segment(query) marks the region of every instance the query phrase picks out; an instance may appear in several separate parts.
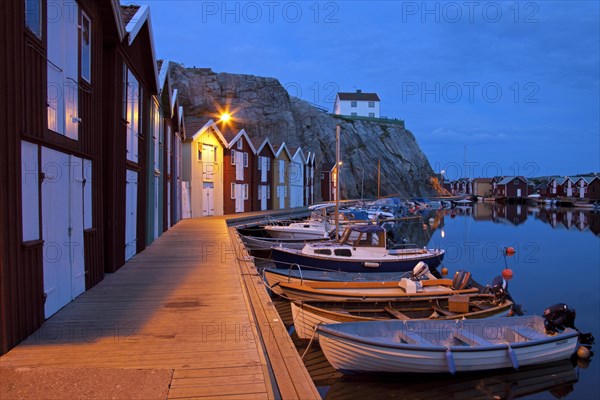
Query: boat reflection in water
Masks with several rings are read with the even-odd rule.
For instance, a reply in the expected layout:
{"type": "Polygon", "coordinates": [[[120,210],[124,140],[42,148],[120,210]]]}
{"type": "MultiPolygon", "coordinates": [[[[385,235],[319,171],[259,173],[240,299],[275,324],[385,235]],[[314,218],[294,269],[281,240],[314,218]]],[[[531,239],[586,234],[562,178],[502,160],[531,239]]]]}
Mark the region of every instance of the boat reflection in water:
{"type": "Polygon", "coordinates": [[[347,375],[337,380],[331,385],[324,398],[328,400],[357,399],[408,399],[412,400],[481,399],[512,399],[543,392],[547,392],[556,398],[564,397],[573,391],[574,385],[578,380],[578,371],[569,360],[532,367],[525,367],[517,371],[511,369],[494,371],[494,373],[470,373],[452,377],[446,374],[440,375],[416,375],[412,374],[394,375],[347,375]]]}

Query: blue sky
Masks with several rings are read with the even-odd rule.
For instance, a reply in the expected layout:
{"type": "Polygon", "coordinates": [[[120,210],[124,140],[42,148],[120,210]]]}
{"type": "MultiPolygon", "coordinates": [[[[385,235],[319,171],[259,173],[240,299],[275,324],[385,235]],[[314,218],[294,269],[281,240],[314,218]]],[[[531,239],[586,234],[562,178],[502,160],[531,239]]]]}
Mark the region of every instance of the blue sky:
{"type": "Polygon", "coordinates": [[[378,93],[381,99],[381,115],[404,119],[436,171],[445,170],[448,177],[469,176],[571,174],[600,170],[600,1],[469,2],[373,1],[247,1],[243,2],[155,0],[136,2],[151,6],[157,57],[180,62],[187,66],[209,67],[216,71],[275,77],[294,95],[332,110],[334,92],[360,90],[378,93]]]}

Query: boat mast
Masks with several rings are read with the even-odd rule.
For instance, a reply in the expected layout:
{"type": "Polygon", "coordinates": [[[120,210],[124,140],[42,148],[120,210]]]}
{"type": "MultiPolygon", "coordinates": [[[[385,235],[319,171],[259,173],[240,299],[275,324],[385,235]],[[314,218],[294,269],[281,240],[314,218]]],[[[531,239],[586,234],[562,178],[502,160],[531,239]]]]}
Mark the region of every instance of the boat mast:
{"type": "Polygon", "coordinates": [[[336,127],[336,163],[335,167],[336,175],[335,210],[335,224],[336,240],[339,236],[339,209],[340,187],[340,131],[341,129],[339,123],[336,127]]]}

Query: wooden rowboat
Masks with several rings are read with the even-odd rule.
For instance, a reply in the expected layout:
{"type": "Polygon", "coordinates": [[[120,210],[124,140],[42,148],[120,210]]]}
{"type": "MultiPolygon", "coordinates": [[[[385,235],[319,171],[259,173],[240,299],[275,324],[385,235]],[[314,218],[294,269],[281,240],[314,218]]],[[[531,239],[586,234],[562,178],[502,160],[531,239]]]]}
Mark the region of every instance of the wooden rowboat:
{"type": "Polygon", "coordinates": [[[336,301],[367,300],[380,301],[406,299],[439,298],[447,297],[458,294],[474,294],[480,291],[479,287],[460,289],[453,288],[453,280],[447,279],[432,279],[415,282],[407,278],[403,278],[399,281],[361,282],[281,282],[277,284],[281,290],[283,296],[291,300],[336,301]],[[421,286],[420,290],[414,288],[416,284],[421,286]]]}
{"type": "Polygon", "coordinates": [[[346,302],[307,302],[295,301],[290,304],[293,317],[295,330],[300,339],[318,339],[315,331],[316,325],[348,322],[369,321],[392,319],[410,320],[417,319],[426,319],[441,320],[485,318],[495,316],[508,315],[513,304],[509,299],[501,300],[490,294],[467,295],[445,298],[401,301],[387,302],[358,301],[346,302]]]}
{"type": "Polygon", "coordinates": [[[396,320],[346,323],[323,325],[317,327],[321,347],[326,357],[333,367],[342,372],[407,372],[416,373],[467,372],[506,368],[542,364],[567,359],[575,352],[578,342],[578,332],[570,327],[559,333],[549,334],[545,332],[544,319],[540,315],[508,318],[492,318],[476,320],[436,321],[400,321],[396,320]]]}

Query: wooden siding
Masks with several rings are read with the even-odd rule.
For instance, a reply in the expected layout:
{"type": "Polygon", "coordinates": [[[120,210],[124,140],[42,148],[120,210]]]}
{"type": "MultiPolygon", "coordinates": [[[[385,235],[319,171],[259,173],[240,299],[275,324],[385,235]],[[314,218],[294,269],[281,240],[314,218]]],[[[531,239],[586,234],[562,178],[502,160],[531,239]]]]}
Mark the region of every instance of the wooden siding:
{"type": "MultiPolygon", "coordinates": [[[[261,211],[261,202],[258,198],[258,191],[259,185],[263,184],[266,185],[272,189],[273,183],[273,172],[275,156],[268,145],[266,145],[261,149],[260,153],[252,156],[254,163],[252,170],[253,172],[251,189],[252,207],[252,211],[261,211]],[[259,165],[259,156],[270,158],[271,167],[271,171],[268,172],[266,178],[266,183],[261,183],[261,170],[258,169],[259,165]]],[[[271,191],[271,198],[267,202],[267,210],[273,210],[273,194],[271,191]]]]}
{"type": "Polygon", "coordinates": [[[248,184],[248,199],[244,201],[244,212],[251,211],[252,203],[252,197],[253,175],[255,159],[255,155],[252,150],[245,137],[243,135],[239,140],[243,140],[243,150],[237,150],[237,145],[235,145],[230,149],[224,149],[223,176],[224,181],[223,188],[223,192],[224,214],[236,214],[236,200],[231,198],[231,183],[248,184]],[[231,165],[231,159],[232,151],[246,153],[248,158],[248,167],[244,168],[244,179],[239,181],[236,177],[236,165],[231,165]]]}

